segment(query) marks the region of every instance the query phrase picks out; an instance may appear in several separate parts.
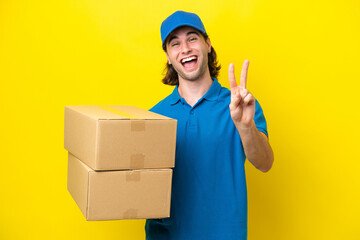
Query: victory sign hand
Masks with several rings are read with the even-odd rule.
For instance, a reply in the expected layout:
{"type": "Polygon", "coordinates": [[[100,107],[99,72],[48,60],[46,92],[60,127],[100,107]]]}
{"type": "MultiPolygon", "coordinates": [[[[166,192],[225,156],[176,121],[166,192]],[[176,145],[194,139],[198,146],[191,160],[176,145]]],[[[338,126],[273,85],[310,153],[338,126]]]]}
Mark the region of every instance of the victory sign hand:
{"type": "Polygon", "coordinates": [[[231,117],[237,127],[244,128],[250,128],[255,114],[255,99],[251,93],[246,89],[247,79],[247,73],[249,64],[249,60],[245,60],[243,66],[241,73],[240,81],[240,85],[237,85],[234,72],[234,65],[231,63],[229,66],[229,81],[231,89],[231,101],[229,106],[230,110],[231,117]]]}

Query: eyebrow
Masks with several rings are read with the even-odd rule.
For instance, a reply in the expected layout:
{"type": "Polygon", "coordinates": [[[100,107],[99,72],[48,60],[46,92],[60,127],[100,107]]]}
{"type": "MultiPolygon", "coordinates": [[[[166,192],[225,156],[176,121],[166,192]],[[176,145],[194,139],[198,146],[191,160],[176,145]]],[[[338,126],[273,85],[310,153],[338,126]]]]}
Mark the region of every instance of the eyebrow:
{"type": "MultiPolygon", "coordinates": [[[[192,34],[197,34],[195,35],[199,36],[199,33],[195,31],[191,31],[187,32],[186,36],[188,36],[192,34]]],[[[168,43],[170,43],[173,39],[177,39],[178,37],[175,35],[174,35],[170,37],[168,43]]]]}

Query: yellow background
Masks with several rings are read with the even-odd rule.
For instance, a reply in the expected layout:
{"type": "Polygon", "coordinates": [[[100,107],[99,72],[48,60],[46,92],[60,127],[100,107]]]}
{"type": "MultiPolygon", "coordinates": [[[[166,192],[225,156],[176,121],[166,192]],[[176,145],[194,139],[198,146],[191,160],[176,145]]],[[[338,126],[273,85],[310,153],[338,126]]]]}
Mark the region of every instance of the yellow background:
{"type": "Polygon", "coordinates": [[[271,144],[275,154],[275,162],[270,172],[263,174],[246,162],[249,204],[248,229],[249,240],[260,239],[360,239],[360,195],[359,112],[360,0],[330,1],[246,0],[202,1],[78,1],[74,0],[42,1],[20,1],[0,0],[0,98],[1,124],[0,223],[0,239],[144,239],[144,220],[131,220],[87,222],[66,189],[67,153],[63,148],[63,127],[64,105],[116,104],[129,104],[148,109],[171,92],[173,88],[160,83],[166,58],[162,51],[159,28],[163,19],[178,9],[197,12],[203,21],[223,68],[218,81],[228,88],[227,65],[233,61],[239,77],[243,59],[249,59],[248,88],[261,103],[267,120],[271,144]]]}

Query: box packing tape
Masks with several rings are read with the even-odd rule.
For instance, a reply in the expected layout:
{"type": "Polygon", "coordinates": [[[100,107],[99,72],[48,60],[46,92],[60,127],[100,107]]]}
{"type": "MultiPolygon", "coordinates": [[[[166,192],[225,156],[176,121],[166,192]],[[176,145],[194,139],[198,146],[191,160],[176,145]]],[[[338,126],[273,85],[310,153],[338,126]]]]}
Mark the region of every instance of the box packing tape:
{"type": "Polygon", "coordinates": [[[137,182],[141,180],[141,172],[139,171],[130,171],[126,172],[126,182],[132,181],[137,182]]]}
{"type": "Polygon", "coordinates": [[[132,120],[131,123],[131,132],[134,132],[145,131],[145,120],[132,120]]]}
{"type": "Polygon", "coordinates": [[[105,105],[98,105],[98,107],[105,110],[121,116],[124,117],[131,119],[137,119],[135,120],[131,120],[131,132],[134,132],[145,131],[145,120],[140,120],[140,118],[136,116],[119,110],[109,106],[105,105]]]}
{"type": "Polygon", "coordinates": [[[101,108],[105,110],[121,116],[131,119],[139,119],[139,117],[133,115],[119,110],[109,106],[105,105],[96,105],[100,108],[101,108]]]}
{"type": "Polygon", "coordinates": [[[138,214],[138,209],[130,209],[126,210],[123,214],[123,218],[126,219],[133,219],[137,218],[138,214]]]}
{"type": "Polygon", "coordinates": [[[130,157],[130,165],[131,169],[139,169],[144,168],[145,164],[145,155],[143,154],[132,154],[130,157]]]}

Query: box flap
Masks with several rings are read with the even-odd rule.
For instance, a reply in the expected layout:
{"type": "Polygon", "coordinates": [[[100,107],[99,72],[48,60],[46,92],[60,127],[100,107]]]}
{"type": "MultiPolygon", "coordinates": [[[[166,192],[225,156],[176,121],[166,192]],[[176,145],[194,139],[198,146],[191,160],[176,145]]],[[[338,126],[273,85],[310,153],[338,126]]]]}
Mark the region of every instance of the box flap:
{"type": "Polygon", "coordinates": [[[74,110],[91,118],[96,119],[129,119],[128,117],[119,115],[109,111],[96,105],[80,105],[76,106],[66,106],[66,108],[69,108],[74,110]]]}
{"type": "Polygon", "coordinates": [[[94,119],[116,119],[120,120],[125,119],[147,119],[162,120],[167,119],[165,120],[172,119],[155,113],[153,113],[143,109],[132,106],[110,105],[78,105],[76,106],[66,106],[66,108],[69,108],[88,116],[94,119]]]}
{"type": "Polygon", "coordinates": [[[136,120],[136,118],[141,119],[160,119],[158,120],[167,119],[172,119],[149,111],[133,106],[119,105],[110,105],[109,107],[120,111],[126,113],[133,115],[136,120]]]}

